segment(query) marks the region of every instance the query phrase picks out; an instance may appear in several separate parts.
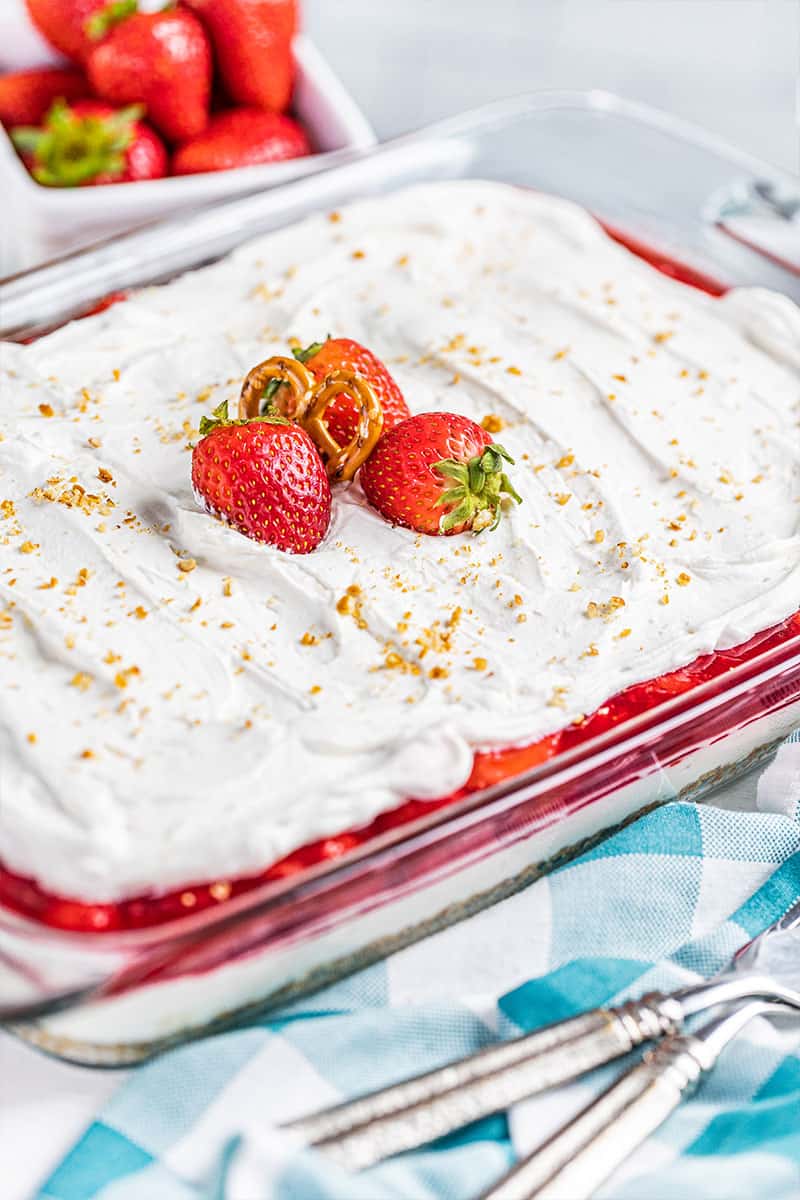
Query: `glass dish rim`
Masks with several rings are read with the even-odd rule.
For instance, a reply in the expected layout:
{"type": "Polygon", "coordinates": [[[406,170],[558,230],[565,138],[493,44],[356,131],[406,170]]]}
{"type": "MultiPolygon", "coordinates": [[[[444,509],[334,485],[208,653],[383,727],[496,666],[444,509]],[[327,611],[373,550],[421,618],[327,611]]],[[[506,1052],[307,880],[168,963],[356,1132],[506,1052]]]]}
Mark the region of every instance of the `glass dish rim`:
{"type": "MultiPolygon", "coordinates": [[[[515,122],[549,112],[573,112],[587,117],[608,115],[626,119],[644,129],[662,133],[682,144],[725,158],[733,167],[786,186],[800,187],[800,177],[738,148],[724,138],[692,122],[639,101],[632,100],[602,89],[537,89],[472,108],[366,148],[337,151],[337,162],[305,177],[269,189],[229,198],[146,223],[120,236],[98,242],[0,279],[0,338],[19,339],[33,333],[47,333],[55,327],[53,319],[14,325],[1,318],[4,307],[31,300],[27,293],[44,290],[47,285],[62,293],[75,268],[118,258],[132,272],[149,242],[174,234],[182,243],[193,237],[198,246],[205,230],[208,235],[222,217],[246,219],[260,203],[267,212],[275,208],[279,220],[282,200],[288,208],[295,199],[301,204],[312,191],[338,179],[345,181],[366,164],[384,164],[389,171],[395,160],[402,164],[409,152],[447,141],[484,136],[496,128],[510,128],[515,122]]],[[[126,284],[111,281],[102,285],[58,316],[58,325],[87,314],[87,307],[126,284]]],[[[171,267],[166,277],[159,272],[160,252],[150,251],[153,269],[149,281],[156,284],[183,270],[190,270],[201,265],[200,258],[171,267]]],[[[212,252],[205,262],[215,261],[255,233],[245,229],[240,235],[227,231],[228,244],[212,252]]],[[[147,286],[147,280],[136,277],[128,286],[147,286]]]]}

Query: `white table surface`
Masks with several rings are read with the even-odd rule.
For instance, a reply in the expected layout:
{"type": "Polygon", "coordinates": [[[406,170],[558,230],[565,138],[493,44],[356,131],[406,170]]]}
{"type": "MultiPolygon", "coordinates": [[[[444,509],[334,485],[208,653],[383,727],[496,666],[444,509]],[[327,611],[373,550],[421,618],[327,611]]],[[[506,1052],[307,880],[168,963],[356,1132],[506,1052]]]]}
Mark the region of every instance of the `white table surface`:
{"type": "MultiPolygon", "coordinates": [[[[492,99],[539,87],[603,87],[661,107],[704,125],[752,153],[796,172],[800,167],[796,105],[800,6],[795,0],[334,0],[306,0],[306,25],[373,122],[383,138],[492,99]]],[[[49,1172],[123,1076],[119,1073],[90,1071],[53,1062],[0,1032],[0,1174],[3,1200],[24,1200],[49,1172]]],[[[6,6],[17,0],[0,0],[0,28],[6,6]]],[[[0,48],[0,68],[12,67],[0,48]]]]}

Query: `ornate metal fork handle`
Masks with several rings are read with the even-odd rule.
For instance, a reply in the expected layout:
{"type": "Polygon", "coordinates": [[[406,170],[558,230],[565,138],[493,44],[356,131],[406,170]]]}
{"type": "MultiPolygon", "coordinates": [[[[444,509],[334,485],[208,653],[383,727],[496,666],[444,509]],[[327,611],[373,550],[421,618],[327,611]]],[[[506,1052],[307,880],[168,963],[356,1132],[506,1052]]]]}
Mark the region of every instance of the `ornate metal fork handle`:
{"type": "Polygon", "coordinates": [[[738,973],[671,995],[655,992],[617,1007],[595,1010],[489,1048],[435,1070],[297,1120],[286,1127],[301,1135],[306,1144],[318,1147],[347,1169],[359,1170],[398,1153],[412,1150],[484,1117],[500,1112],[521,1100],[557,1086],[619,1058],[641,1044],[679,1033],[686,1016],[748,996],[764,996],[800,1005],[800,997],[763,976],[738,973]]]}
{"type": "Polygon", "coordinates": [[[483,1117],[501,1111],[524,1098],[555,1086],[620,1057],[644,1042],[675,1032],[682,1022],[682,1009],[676,998],[656,994],[615,1008],[596,1010],[487,1049],[478,1054],[357,1099],[295,1121],[287,1126],[350,1170],[363,1169],[387,1157],[413,1149],[483,1117]]]}
{"type": "Polygon", "coordinates": [[[481,1195],[480,1200],[588,1200],[604,1181],[667,1119],[714,1066],[722,1050],[756,1015],[799,1015],[795,1007],[754,998],[737,1004],[730,1013],[709,1023],[696,1034],[670,1036],[645,1053],[643,1059],[516,1166],[495,1185],[481,1195]]]}

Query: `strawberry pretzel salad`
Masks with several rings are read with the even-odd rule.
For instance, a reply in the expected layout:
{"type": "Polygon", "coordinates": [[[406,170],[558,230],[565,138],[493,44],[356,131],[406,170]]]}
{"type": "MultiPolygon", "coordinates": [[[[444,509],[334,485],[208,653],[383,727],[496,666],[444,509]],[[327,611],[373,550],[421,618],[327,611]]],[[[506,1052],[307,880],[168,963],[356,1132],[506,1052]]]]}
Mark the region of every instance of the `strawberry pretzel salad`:
{"type": "Polygon", "coordinates": [[[0,463],[0,896],[13,907],[62,927],[100,930],[146,924],[224,900],[254,882],[342,853],[373,832],[549,758],[580,739],[733,666],[755,648],[800,628],[800,311],[785,296],[749,289],[713,296],[667,277],[613,241],[586,213],[559,199],[482,181],[423,185],[309,219],[245,245],[222,262],[138,293],[29,345],[5,345],[0,463]]]}

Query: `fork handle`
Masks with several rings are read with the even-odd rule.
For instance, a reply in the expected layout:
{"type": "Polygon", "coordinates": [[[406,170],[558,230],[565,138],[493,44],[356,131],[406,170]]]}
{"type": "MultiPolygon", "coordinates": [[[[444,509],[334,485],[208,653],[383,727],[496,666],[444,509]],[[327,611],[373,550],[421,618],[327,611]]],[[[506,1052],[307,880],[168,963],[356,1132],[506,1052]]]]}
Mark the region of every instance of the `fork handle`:
{"type": "Polygon", "coordinates": [[[499,1045],[426,1074],[291,1123],[289,1127],[347,1169],[360,1170],[393,1155],[413,1149],[618,1058],[645,1041],[674,1032],[681,1022],[680,1004],[672,997],[655,994],[616,1008],[598,1009],[499,1045]]]}
{"type": "Polygon", "coordinates": [[[482,1194],[480,1200],[585,1200],[668,1118],[716,1061],[717,1053],[706,1043],[690,1035],[670,1037],[644,1055],[642,1060],[572,1120],[508,1173],[499,1183],[482,1194]]]}

